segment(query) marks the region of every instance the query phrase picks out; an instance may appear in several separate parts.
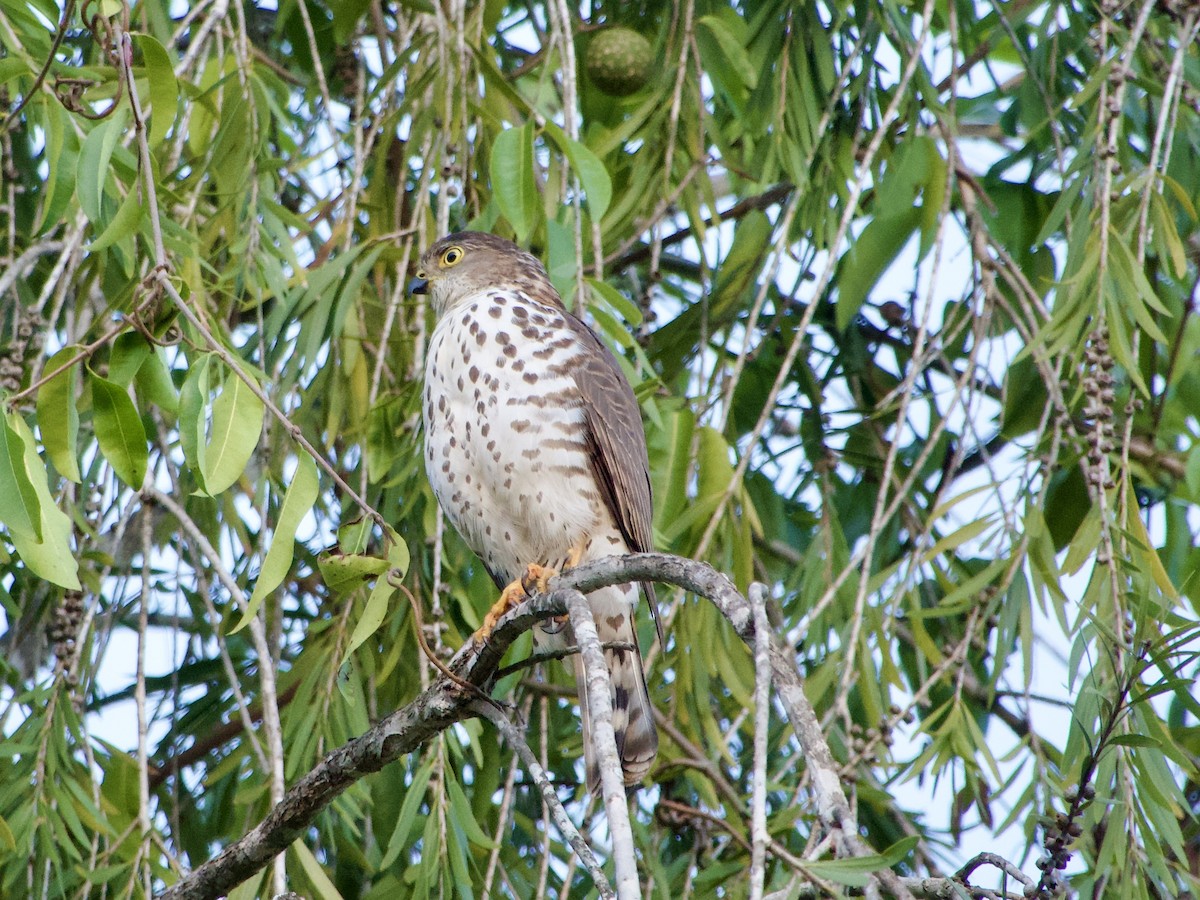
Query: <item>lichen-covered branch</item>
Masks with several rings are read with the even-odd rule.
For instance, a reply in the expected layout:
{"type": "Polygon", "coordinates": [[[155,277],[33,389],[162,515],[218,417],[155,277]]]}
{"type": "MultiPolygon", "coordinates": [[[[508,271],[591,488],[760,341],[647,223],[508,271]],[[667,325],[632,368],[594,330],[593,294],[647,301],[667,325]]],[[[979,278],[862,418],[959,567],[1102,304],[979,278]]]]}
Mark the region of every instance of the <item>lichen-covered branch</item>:
{"type": "MultiPolygon", "coordinates": [[[[551,580],[548,593],[535,595],[503,617],[487,642],[465,644],[448,664],[453,676],[473,686],[469,690],[444,673],[412,702],[381,720],[363,734],[329,754],[289,789],[280,803],[251,831],[159,895],[163,900],[208,900],[222,895],[258,871],[304,833],[316,816],[355,781],[414,751],[454,723],[476,716],[505,652],[516,637],[542,619],[567,612],[570,594],[632,581],[651,581],[675,585],[710,600],[752,649],[756,641],[752,607],[727,577],[706,564],[670,555],[653,553],[608,558],[583,565],[551,580]]],[[[770,678],[808,762],[818,820],[834,836],[839,855],[865,856],[874,852],[859,837],[855,818],[841,786],[836,765],[791,654],[773,634],[769,640],[770,678]]],[[[875,890],[894,897],[911,898],[910,882],[885,869],[876,874],[875,890]]],[[[922,889],[924,896],[940,896],[922,889]]]]}

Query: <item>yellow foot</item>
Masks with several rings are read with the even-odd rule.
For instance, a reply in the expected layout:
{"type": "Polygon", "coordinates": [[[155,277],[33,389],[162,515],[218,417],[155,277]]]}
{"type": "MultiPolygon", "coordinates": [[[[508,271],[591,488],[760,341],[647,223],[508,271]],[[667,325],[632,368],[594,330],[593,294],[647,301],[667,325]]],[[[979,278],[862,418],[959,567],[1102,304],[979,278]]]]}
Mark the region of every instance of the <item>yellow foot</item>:
{"type": "Polygon", "coordinates": [[[582,544],[570,549],[563,566],[563,572],[568,571],[578,566],[585,552],[586,545],[582,544]]]}
{"type": "Polygon", "coordinates": [[[555,570],[531,563],[521,577],[513,581],[504,588],[499,598],[486,614],[482,624],[475,634],[474,639],[484,642],[489,638],[500,618],[528,597],[531,592],[544,592],[550,579],[557,574],[555,570]]]}
{"type": "Polygon", "coordinates": [[[523,590],[527,593],[545,593],[548,587],[548,581],[559,574],[555,569],[531,563],[520,580],[523,590]]]}

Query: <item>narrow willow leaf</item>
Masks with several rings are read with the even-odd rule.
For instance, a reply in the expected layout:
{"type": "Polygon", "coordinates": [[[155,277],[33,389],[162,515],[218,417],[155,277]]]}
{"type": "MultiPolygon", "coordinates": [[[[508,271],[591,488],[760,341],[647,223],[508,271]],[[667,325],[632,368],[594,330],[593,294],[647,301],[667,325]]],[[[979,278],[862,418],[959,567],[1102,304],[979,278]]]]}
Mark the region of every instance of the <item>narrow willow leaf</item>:
{"type": "Polygon", "coordinates": [[[22,418],[14,414],[9,416],[8,425],[16,432],[24,446],[24,469],[36,492],[40,509],[41,541],[13,531],[10,536],[18,554],[29,569],[41,578],[68,589],[79,590],[81,586],[77,575],[78,564],[70,544],[72,526],[70,518],[58,508],[50,492],[45,467],[36,450],[33,435],[22,418]]]}
{"type": "Polygon", "coordinates": [[[607,283],[589,277],[586,282],[591,287],[599,302],[606,303],[630,325],[635,327],[641,324],[643,320],[643,314],[640,308],[621,292],[607,283]]]}
{"type": "Polygon", "coordinates": [[[342,896],[302,839],[298,839],[292,844],[291,849],[297,858],[312,889],[316,892],[315,896],[327,900],[342,900],[342,896]]]}
{"type": "Polygon", "coordinates": [[[687,505],[687,486],[690,470],[690,450],[695,427],[695,417],[691,410],[685,406],[670,413],[664,435],[665,449],[665,464],[652,467],[652,472],[664,473],[655,484],[656,509],[661,529],[674,522],[687,505]]]}
{"type": "Polygon", "coordinates": [[[136,233],[140,226],[144,209],[140,201],[139,192],[136,186],[131,186],[112,219],[89,245],[89,251],[94,253],[105,249],[121,240],[136,233]]]}
{"type": "Polygon", "coordinates": [[[1200,444],[1194,445],[1189,453],[1186,464],[1185,475],[1187,485],[1193,496],[1193,503],[1200,497],[1200,444]]]}
{"type": "Polygon", "coordinates": [[[395,826],[387,843],[387,850],[379,867],[379,871],[385,871],[393,864],[407,845],[418,811],[423,800],[432,771],[434,759],[430,757],[413,775],[412,783],[408,786],[395,826]]]}
{"type": "Polygon", "coordinates": [[[489,850],[494,849],[496,845],[481,829],[475,817],[473,809],[455,775],[447,772],[446,786],[455,823],[462,829],[470,842],[475,845],[489,850]]]}
{"type": "Polygon", "coordinates": [[[372,522],[364,516],[360,518],[346,522],[339,526],[337,536],[338,546],[343,554],[356,554],[363,553],[369,545],[372,532],[372,522]]]}
{"type": "Polygon", "coordinates": [[[28,66],[23,60],[13,57],[0,58],[0,85],[16,77],[29,74],[30,70],[28,66]]]}
{"type": "Polygon", "coordinates": [[[17,415],[10,412],[0,424],[0,522],[14,535],[19,534],[38,542],[42,540],[40,501],[25,466],[25,447],[21,436],[8,423],[17,415]]]}
{"type": "Polygon", "coordinates": [[[142,51],[149,91],[150,107],[150,124],[148,140],[151,149],[156,148],[165,138],[177,115],[178,101],[178,86],[170,56],[162,45],[153,37],[147,34],[136,34],[134,39],[142,51]]]}
{"type": "Polygon", "coordinates": [[[700,443],[697,457],[698,469],[698,481],[697,498],[708,498],[722,496],[728,489],[734,474],[734,468],[730,460],[730,448],[723,435],[713,428],[706,426],[700,429],[700,443]]]}
{"type": "Polygon", "coordinates": [[[13,833],[5,820],[0,816],[0,846],[6,847],[10,851],[16,851],[16,842],[13,833]]]}
{"type": "Polygon", "coordinates": [[[246,625],[256,613],[264,598],[280,585],[290,569],[294,558],[296,532],[301,521],[310,512],[318,494],[319,483],[315,464],[306,454],[298,458],[295,471],[280,508],[279,518],[253,592],[240,620],[230,633],[236,632],[246,625]]]}
{"type": "Polygon", "coordinates": [[[599,222],[609,207],[612,195],[612,182],[606,167],[599,157],[583,144],[567,137],[568,156],[573,170],[577,173],[586,196],[588,207],[594,221],[599,222]]]}
{"type": "Polygon", "coordinates": [[[508,129],[499,134],[493,143],[490,170],[493,192],[502,213],[513,227],[519,242],[524,243],[536,226],[539,208],[539,198],[534,163],[532,122],[519,127],[508,129]]]}
{"type": "Polygon", "coordinates": [[[388,613],[395,590],[388,580],[386,573],[379,575],[369,595],[363,613],[359,619],[338,665],[339,669],[347,662],[355,650],[365,642],[380,626],[388,613]]]}
{"type": "Polygon", "coordinates": [[[956,549],[966,542],[976,537],[992,525],[992,517],[985,516],[968,523],[949,535],[938,540],[925,554],[925,561],[929,562],[942,554],[956,549]]]}
{"type": "Polygon", "coordinates": [[[1164,566],[1159,554],[1155,548],[1137,505],[1129,504],[1126,515],[1126,526],[1135,541],[1132,551],[1133,558],[1141,562],[1140,568],[1148,570],[1155,584],[1165,597],[1173,601],[1179,601],[1179,594],[1164,566]]]}
{"type": "Polygon", "coordinates": [[[135,405],[124,388],[98,375],[89,369],[93,401],[94,429],[101,452],[112,466],[115,473],[124,483],[135,490],[140,490],[145,477],[148,461],[148,451],[145,431],[135,405]]]}
{"type": "Polygon", "coordinates": [[[1148,735],[1132,733],[1116,735],[1108,741],[1108,746],[1119,746],[1135,748],[1159,748],[1163,745],[1160,741],[1148,735]]]}
{"type": "Polygon", "coordinates": [[[180,443],[186,460],[203,485],[203,474],[205,467],[205,425],[209,391],[209,367],[212,357],[207,353],[190,366],[180,391],[179,416],[180,443]]]}
{"type": "Polygon", "coordinates": [[[751,61],[742,42],[724,17],[717,15],[705,15],[697,20],[697,25],[701,26],[711,34],[729,66],[743,85],[750,90],[757,86],[758,70],[751,61]]]}
{"type": "Polygon", "coordinates": [[[1185,277],[1187,270],[1187,255],[1164,195],[1158,192],[1150,192],[1151,208],[1154,215],[1154,237],[1156,245],[1160,247],[1159,254],[1163,259],[1170,261],[1172,274],[1179,279],[1185,277]]]}
{"type": "Polygon", "coordinates": [[[871,220],[843,257],[838,269],[837,327],[842,331],[849,326],[883,273],[897,258],[921,222],[921,208],[914,205],[871,220]]]}
{"type": "Polygon", "coordinates": [[[76,188],[77,154],[78,143],[70,114],[58,104],[50,104],[45,109],[45,115],[42,120],[45,143],[45,159],[49,177],[46,182],[35,230],[39,233],[58,222],[74,196],[76,188]]]}
{"type": "Polygon", "coordinates": [[[81,207],[95,228],[103,223],[103,198],[109,174],[109,164],[113,153],[126,130],[128,116],[127,107],[122,104],[112,116],[95,126],[86,138],[80,151],[76,177],[78,198],[81,207]]]}
{"type": "Polygon", "coordinates": [[[590,309],[593,319],[599,331],[610,338],[617,344],[626,349],[631,349],[636,346],[636,342],[626,326],[602,306],[593,305],[590,309]]]}
{"type": "MultiPolygon", "coordinates": [[[[37,394],[37,422],[43,445],[50,460],[61,475],[76,483],[81,483],[82,479],[78,463],[78,442],[79,416],[77,404],[79,369],[77,365],[71,365],[42,385],[37,394]]],[[[46,362],[45,372],[53,372],[78,355],[78,349],[72,346],[59,351],[46,362]]]]}
{"type": "Polygon", "coordinates": [[[242,379],[233,373],[228,373],[222,391],[212,406],[212,432],[206,447],[204,461],[204,479],[207,491],[215,495],[229,488],[242,474],[260,439],[263,424],[264,408],[262,400],[254,394],[242,379]]]}
{"type": "Polygon", "coordinates": [[[268,870],[263,869],[230,891],[226,900],[257,900],[262,882],[266,878],[268,870]]]}
{"type": "Polygon", "coordinates": [[[548,122],[546,126],[545,133],[559,148],[567,158],[571,168],[579,178],[580,184],[586,196],[588,208],[594,221],[599,221],[608,209],[612,196],[612,182],[606,167],[599,157],[585,145],[571,138],[557,126],[548,122]]]}

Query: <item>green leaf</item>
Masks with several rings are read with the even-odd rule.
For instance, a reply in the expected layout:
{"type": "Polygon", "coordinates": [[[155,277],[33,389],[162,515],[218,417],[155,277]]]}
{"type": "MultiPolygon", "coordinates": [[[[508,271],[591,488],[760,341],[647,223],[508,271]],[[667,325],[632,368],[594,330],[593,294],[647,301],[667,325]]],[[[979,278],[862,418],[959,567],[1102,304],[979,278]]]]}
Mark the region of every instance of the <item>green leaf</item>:
{"type": "Polygon", "coordinates": [[[16,851],[16,842],[13,833],[5,820],[0,816],[0,846],[4,846],[10,851],[16,851]]]}
{"type": "Polygon", "coordinates": [[[519,243],[525,243],[537,223],[540,201],[534,165],[533,140],[533,124],[528,122],[521,127],[508,129],[500,133],[493,142],[490,170],[493,193],[504,216],[513,227],[519,243]]]}
{"type": "Polygon", "coordinates": [[[9,534],[18,554],[29,569],[41,578],[68,589],[79,590],[81,586],[77,575],[78,563],[70,545],[72,526],[70,518],[58,508],[50,492],[45,467],[36,451],[34,437],[22,417],[10,413],[7,423],[17,434],[24,445],[24,469],[36,492],[40,509],[41,541],[14,531],[9,534]]]}
{"type": "Polygon", "coordinates": [[[315,464],[309,456],[303,454],[298,457],[295,471],[280,508],[279,516],[270,545],[251,596],[240,620],[230,632],[235,633],[247,624],[256,613],[263,599],[280,585],[290,569],[294,558],[296,532],[301,521],[311,509],[318,495],[319,483],[315,464]]]}
{"type": "Polygon", "coordinates": [[[42,435],[42,445],[54,466],[64,478],[82,484],[83,476],[79,474],[79,405],[77,401],[79,386],[78,347],[64,347],[46,361],[46,372],[52,372],[68,362],[74,363],[37,389],[37,429],[42,435]]]}
{"type": "Polygon", "coordinates": [[[1159,254],[1163,260],[1170,262],[1170,269],[1174,277],[1178,279],[1185,277],[1187,270],[1187,256],[1164,195],[1153,190],[1150,194],[1151,210],[1154,215],[1154,236],[1156,244],[1160,247],[1159,254]]]}
{"type": "Polygon", "coordinates": [[[13,535],[20,534],[38,542],[42,540],[40,500],[25,466],[25,446],[20,434],[7,423],[17,416],[10,412],[0,424],[0,520],[13,535]]]}
{"type": "Polygon", "coordinates": [[[752,90],[756,87],[758,79],[758,70],[748,55],[742,42],[722,16],[715,15],[705,15],[697,20],[697,24],[707,30],[715,40],[727,62],[745,87],[752,90]]]}
{"type": "Polygon", "coordinates": [[[348,644],[338,664],[339,670],[359,646],[375,633],[387,615],[395,591],[388,579],[385,571],[378,576],[376,582],[369,595],[363,612],[356,624],[348,644]]]}
{"type": "Polygon", "coordinates": [[[482,847],[486,850],[494,850],[496,846],[495,842],[483,832],[475,818],[475,813],[456,777],[451,773],[447,773],[446,784],[446,792],[450,798],[450,809],[454,816],[454,822],[465,832],[469,841],[477,847],[482,847]]]}
{"type": "Polygon", "coordinates": [[[1189,452],[1185,469],[1185,477],[1187,485],[1193,496],[1193,502],[1200,497],[1200,443],[1196,443],[1189,452]]]}
{"type": "Polygon", "coordinates": [[[664,529],[676,521],[689,504],[687,493],[687,487],[690,476],[691,449],[695,428],[695,417],[691,410],[685,406],[673,412],[667,419],[662,440],[662,463],[651,467],[652,473],[662,473],[654,485],[655,511],[660,528],[664,529]]]}
{"type": "Polygon", "coordinates": [[[147,142],[152,150],[162,143],[175,120],[178,109],[178,86],[170,57],[164,47],[153,37],[147,34],[135,34],[134,39],[142,51],[149,91],[150,109],[150,125],[147,142]]]}
{"type": "Polygon", "coordinates": [[[264,403],[237,374],[229,372],[222,390],[212,406],[212,432],[206,446],[204,460],[204,481],[208,492],[215,495],[229,488],[242,474],[260,439],[263,423],[264,403]]]}
{"type": "Polygon", "coordinates": [[[94,429],[101,452],[112,466],[114,471],[123,482],[136,491],[141,489],[147,469],[148,455],[146,435],[138,412],[126,389],[98,375],[89,369],[93,403],[94,429]]]}
{"type": "Polygon", "coordinates": [[[107,378],[114,384],[126,389],[132,382],[135,376],[151,352],[151,345],[142,334],[136,331],[128,331],[118,336],[113,342],[110,353],[107,378]]]}
{"type": "Polygon", "coordinates": [[[268,869],[264,868],[230,891],[226,900],[257,900],[263,880],[267,877],[268,869]]]}
{"type": "Polygon", "coordinates": [[[42,121],[45,135],[45,160],[48,171],[48,177],[41,200],[36,229],[41,234],[45,229],[54,227],[66,213],[66,209],[76,192],[76,173],[78,166],[79,146],[72,117],[59,103],[48,104],[42,121]]]}
{"type": "Polygon", "coordinates": [[[893,866],[907,856],[918,842],[919,838],[915,835],[900,840],[887,849],[884,853],[836,860],[824,860],[804,863],[804,868],[817,876],[851,887],[865,887],[869,881],[869,874],[893,866]]]}
{"type": "MultiPolygon", "coordinates": [[[[930,234],[940,210],[945,184],[945,164],[933,141],[922,137],[912,139],[901,146],[889,163],[876,192],[876,215],[866,226],[839,263],[838,271],[837,326],[843,330],[849,325],[882,275],[895,260],[918,228],[926,235],[930,234]]],[[[923,240],[922,252],[929,248],[923,240]]]]}
{"type": "Polygon", "coordinates": [[[126,129],[128,122],[128,108],[122,105],[112,116],[95,126],[86,138],[80,151],[76,178],[78,199],[82,210],[95,227],[102,223],[102,201],[108,176],[111,157],[126,129]]]}
{"type": "Polygon", "coordinates": [[[139,191],[134,185],[127,192],[125,197],[113,218],[90,244],[88,250],[94,253],[103,250],[123,239],[136,233],[140,227],[143,211],[139,196],[139,191]]]}
{"type": "Polygon", "coordinates": [[[392,527],[385,524],[384,528],[389,544],[386,556],[391,568],[399,571],[399,578],[407,572],[411,559],[410,552],[407,544],[392,527]]]}
{"type": "Polygon", "coordinates": [[[318,557],[318,567],[327,586],[337,595],[342,595],[359,586],[369,579],[379,576],[389,568],[388,562],[380,558],[363,554],[347,554],[335,551],[323,554],[318,557]]]}
{"type": "Polygon", "coordinates": [[[632,326],[636,327],[642,323],[643,317],[641,309],[618,290],[605,282],[587,277],[586,282],[591,287],[597,298],[605,303],[618,313],[632,326]]]}
{"type": "Polygon", "coordinates": [[[327,900],[343,900],[341,895],[320,864],[302,839],[297,839],[290,848],[297,858],[312,889],[316,892],[316,896],[327,900]]]}
{"type": "Polygon", "coordinates": [[[139,398],[173,416],[179,415],[179,396],[166,363],[163,352],[159,347],[153,352],[149,354],[138,369],[135,378],[136,393],[139,398]]]}
{"type": "Polygon", "coordinates": [[[364,516],[341,524],[338,529],[337,537],[339,550],[345,554],[356,554],[364,552],[369,545],[372,532],[372,521],[364,516]]]}
{"type": "Polygon", "coordinates": [[[409,838],[427,787],[433,769],[434,757],[432,756],[414,773],[412,782],[406,790],[405,798],[391,836],[387,843],[387,850],[379,866],[379,871],[384,871],[391,867],[409,842],[409,838]]]}
{"type": "Polygon", "coordinates": [[[1112,738],[1108,742],[1110,746],[1120,746],[1134,748],[1162,748],[1162,743],[1158,740],[1148,735],[1131,733],[1118,735],[1112,738]]]}
{"type": "Polygon", "coordinates": [[[580,184],[586,195],[588,207],[594,221],[598,222],[607,210],[611,201],[612,193],[612,182],[606,167],[599,157],[585,145],[571,138],[556,125],[548,122],[545,131],[547,135],[559,148],[567,158],[573,171],[578,175],[580,184]]]}
{"type": "Polygon", "coordinates": [[[211,354],[204,354],[191,364],[180,391],[179,418],[180,444],[186,460],[202,484],[205,467],[205,425],[209,391],[209,365],[212,359],[211,354]]]}
{"type": "Polygon", "coordinates": [[[599,222],[609,207],[612,195],[612,182],[606,167],[599,157],[583,144],[567,137],[567,152],[573,169],[577,173],[586,196],[588,207],[594,221],[599,222]]]}
{"type": "Polygon", "coordinates": [[[24,61],[15,57],[9,56],[0,59],[0,85],[16,77],[24,75],[30,74],[29,68],[24,61]]]}

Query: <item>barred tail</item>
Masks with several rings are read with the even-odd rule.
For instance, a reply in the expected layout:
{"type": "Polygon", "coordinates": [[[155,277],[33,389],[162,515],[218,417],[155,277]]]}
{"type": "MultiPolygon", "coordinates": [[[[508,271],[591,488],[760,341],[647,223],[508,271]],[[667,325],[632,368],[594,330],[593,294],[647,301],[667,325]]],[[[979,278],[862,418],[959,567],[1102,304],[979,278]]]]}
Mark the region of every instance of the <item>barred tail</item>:
{"type": "MultiPolygon", "coordinates": [[[[658,738],[643,672],[643,663],[633,622],[633,611],[626,606],[626,610],[614,615],[596,614],[597,631],[601,642],[625,642],[633,645],[633,649],[604,649],[612,687],[613,725],[625,786],[630,787],[639,784],[649,772],[657,752],[658,738]]],[[[593,742],[590,707],[581,659],[576,655],[575,671],[580,703],[583,743],[588,786],[594,794],[600,791],[599,769],[593,742]]]]}

